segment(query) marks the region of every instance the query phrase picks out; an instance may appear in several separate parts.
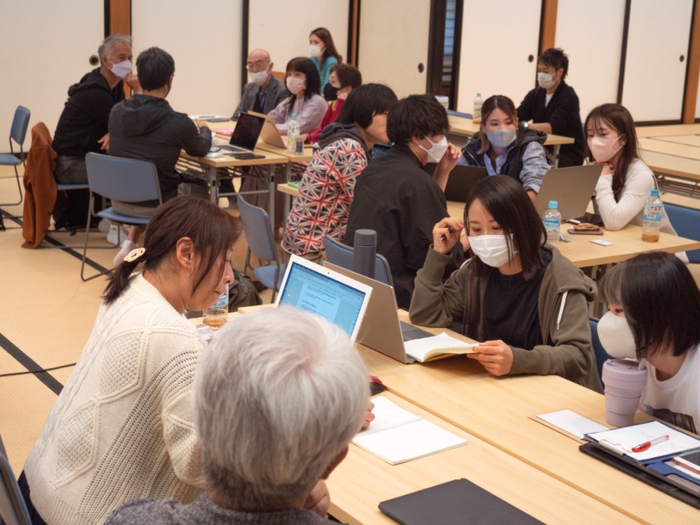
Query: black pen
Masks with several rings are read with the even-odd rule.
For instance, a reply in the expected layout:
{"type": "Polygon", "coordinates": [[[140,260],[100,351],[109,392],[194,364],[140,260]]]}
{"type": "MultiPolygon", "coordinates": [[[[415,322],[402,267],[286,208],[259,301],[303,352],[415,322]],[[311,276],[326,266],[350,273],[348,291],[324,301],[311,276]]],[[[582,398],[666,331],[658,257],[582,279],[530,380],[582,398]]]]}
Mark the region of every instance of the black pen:
{"type": "MultiPolygon", "coordinates": [[[[454,227],[450,226],[448,226],[448,230],[450,234],[454,232],[454,227]]],[[[446,236],[443,234],[442,236],[441,234],[441,239],[443,242],[447,240],[446,236]]]]}

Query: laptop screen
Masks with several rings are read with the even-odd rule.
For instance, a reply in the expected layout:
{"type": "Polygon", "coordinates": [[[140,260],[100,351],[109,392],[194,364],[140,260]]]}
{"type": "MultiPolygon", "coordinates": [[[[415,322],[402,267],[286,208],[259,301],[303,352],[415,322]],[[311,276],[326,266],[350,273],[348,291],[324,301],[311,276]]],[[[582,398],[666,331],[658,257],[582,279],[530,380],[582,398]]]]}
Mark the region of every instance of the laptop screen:
{"type": "Polygon", "coordinates": [[[305,264],[292,260],[288,269],[284,285],[280,293],[278,305],[286,305],[314,313],[339,326],[352,338],[359,328],[364,310],[363,305],[369,294],[365,291],[354,287],[330,275],[319,266],[319,272],[305,264]]]}
{"type": "Polygon", "coordinates": [[[245,113],[240,113],[236,126],[230,140],[231,145],[247,149],[251,151],[255,149],[260,134],[265,121],[264,118],[259,117],[245,113]]]}

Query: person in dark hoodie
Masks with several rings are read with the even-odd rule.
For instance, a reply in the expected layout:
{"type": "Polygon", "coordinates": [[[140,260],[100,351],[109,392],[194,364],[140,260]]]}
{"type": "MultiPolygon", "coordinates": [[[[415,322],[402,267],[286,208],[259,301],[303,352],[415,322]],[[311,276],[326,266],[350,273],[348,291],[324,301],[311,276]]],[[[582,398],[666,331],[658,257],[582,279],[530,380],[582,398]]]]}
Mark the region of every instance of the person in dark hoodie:
{"type": "Polygon", "coordinates": [[[560,148],[558,167],[579,166],[583,163],[584,151],[584,136],[580,113],[579,99],[574,89],[564,81],[568,73],[569,60],[564,51],[558,48],[551,48],[544,51],[538,58],[537,75],[539,86],[528,93],[517,109],[518,118],[523,122],[532,121],[529,127],[550,134],[554,134],[574,138],[574,144],[564,145],[560,148]]]}
{"type": "MultiPolygon", "coordinates": [[[[178,186],[182,179],[175,167],[182,149],[192,156],[203,157],[209,152],[213,135],[208,127],[199,125],[183,113],[175,112],[165,99],[171,90],[175,68],[173,57],[163,50],[152,46],[140,54],[136,63],[139,81],[144,91],[118,104],[112,110],[109,122],[110,144],[110,154],[115,156],[147,160],[154,163],[157,170],[162,199],[164,203],[178,194],[178,186]]],[[[157,201],[127,203],[111,200],[116,212],[139,217],[151,217],[156,211],[157,201]]],[[[114,260],[117,265],[137,245],[140,229],[132,225],[127,239],[114,260]]]]}
{"type": "Polygon", "coordinates": [[[137,93],[141,93],[141,88],[136,77],[131,72],[132,66],[131,62],[132,54],[130,37],[116,33],[106,38],[98,49],[101,65],[83,77],[80,82],[71,86],[68,91],[69,98],[59,119],[52,145],[58,156],[56,161],[55,178],[60,183],[88,183],[85,165],[85,155],[90,152],[100,153],[109,149],[108,125],[110,112],[114,105],[125,99],[124,86],[125,81],[137,93]]]}
{"type": "Polygon", "coordinates": [[[540,188],[545,174],[550,168],[543,145],[547,137],[545,133],[523,126],[519,121],[513,101],[502,95],[494,95],[484,101],[480,129],[462,150],[463,156],[461,163],[465,164],[486,167],[489,176],[500,174],[509,176],[521,182],[533,203],[540,188]]]}
{"type": "Polygon", "coordinates": [[[299,190],[287,219],[282,245],[286,253],[300,255],[319,263],[323,255],[325,235],[342,242],[344,238],[356,181],[370,160],[370,151],[376,142],[388,142],[386,127],[388,112],[398,100],[392,89],[380,84],[367,84],[353,90],[348,96],[337,121],[328,125],[318,136],[320,150],[316,152],[301,180],[299,190]]]}
{"type": "Polygon", "coordinates": [[[598,392],[602,390],[592,343],[587,304],[594,299],[597,289],[595,283],[554,247],[547,243],[543,223],[520,183],[505,175],[484,178],[475,186],[466,202],[463,221],[451,216],[437,223],[432,231],[433,243],[417,276],[409,313],[412,322],[423,326],[446,327],[461,324],[463,334],[480,342],[468,358],[476,360],[493,376],[525,374],[558,375],[598,392]],[[442,277],[463,229],[467,230],[470,248],[475,255],[443,282],[442,277]]]}
{"type": "MultiPolygon", "coordinates": [[[[410,95],[397,102],[389,113],[387,120],[387,136],[394,144],[386,154],[373,160],[358,180],[348,222],[345,244],[353,245],[355,232],[359,229],[371,229],[377,231],[377,252],[386,258],[390,266],[398,306],[405,309],[409,306],[417,271],[421,268],[432,241],[432,230],[435,223],[448,216],[444,191],[448,176],[461,156],[459,149],[448,143],[445,134],[450,126],[446,111],[433,95],[410,95]],[[428,161],[438,163],[432,178],[424,169],[428,161]]],[[[463,262],[463,253],[460,244],[454,251],[454,258],[446,276],[463,262]]]]}

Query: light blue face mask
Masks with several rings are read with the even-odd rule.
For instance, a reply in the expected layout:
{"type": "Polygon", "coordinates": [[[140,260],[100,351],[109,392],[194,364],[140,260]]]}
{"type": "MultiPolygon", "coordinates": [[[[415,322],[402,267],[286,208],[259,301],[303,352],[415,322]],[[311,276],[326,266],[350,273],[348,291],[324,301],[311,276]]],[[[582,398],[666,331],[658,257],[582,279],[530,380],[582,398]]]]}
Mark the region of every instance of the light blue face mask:
{"type": "Polygon", "coordinates": [[[515,140],[517,136],[517,129],[500,128],[500,129],[493,131],[487,129],[487,134],[489,142],[495,147],[501,149],[506,148],[512,144],[515,140]]]}

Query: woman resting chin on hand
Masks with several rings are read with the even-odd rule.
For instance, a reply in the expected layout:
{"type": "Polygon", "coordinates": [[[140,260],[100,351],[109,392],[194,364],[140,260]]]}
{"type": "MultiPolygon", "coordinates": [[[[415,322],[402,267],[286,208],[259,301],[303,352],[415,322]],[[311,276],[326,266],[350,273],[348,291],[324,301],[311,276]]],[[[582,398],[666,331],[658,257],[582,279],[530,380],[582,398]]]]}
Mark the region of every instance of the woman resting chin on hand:
{"type": "Polygon", "coordinates": [[[597,286],[553,246],[546,244],[543,224],[523,186],[511,177],[496,175],[484,179],[477,184],[466,203],[464,223],[451,217],[441,220],[433,229],[433,246],[416,278],[410,309],[410,319],[415,324],[436,327],[448,327],[461,319],[463,335],[484,342],[475,347],[469,358],[479,361],[487,371],[497,376],[520,374],[556,374],[597,391],[602,390],[596,367],[588,318],[588,302],[594,298],[597,286]],[[450,253],[465,227],[473,257],[442,283],[443,270],[450,260],[450,253]]]}

